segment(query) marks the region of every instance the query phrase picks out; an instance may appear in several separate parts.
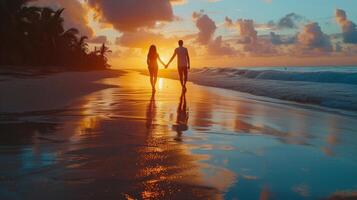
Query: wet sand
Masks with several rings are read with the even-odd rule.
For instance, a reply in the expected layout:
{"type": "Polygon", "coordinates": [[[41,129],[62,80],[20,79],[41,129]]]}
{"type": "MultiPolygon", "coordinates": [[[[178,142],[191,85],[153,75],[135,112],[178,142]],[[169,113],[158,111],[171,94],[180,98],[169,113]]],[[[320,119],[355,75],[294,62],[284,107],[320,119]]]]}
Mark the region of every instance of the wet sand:
{"type": "Polygon", "coordinates": [[[17,137],[4,137],[0,143],[0,199],[320,199],[338,197],[355,197],[357,188],[357,141],[357,117],[324,110],[307,108],[303,105],[253,96],[232,91],[189,84],[187,93],[182,93],[177,81],[161,78],[158,83],[158,91],[153,96],[146,76],[131,72],[120,77],[105,79],[100,82],[111,87],[84,95],[59,112],[34,112],[12,115],[6,114],[1,117],[1,132],[14,133],[17,137]]]}

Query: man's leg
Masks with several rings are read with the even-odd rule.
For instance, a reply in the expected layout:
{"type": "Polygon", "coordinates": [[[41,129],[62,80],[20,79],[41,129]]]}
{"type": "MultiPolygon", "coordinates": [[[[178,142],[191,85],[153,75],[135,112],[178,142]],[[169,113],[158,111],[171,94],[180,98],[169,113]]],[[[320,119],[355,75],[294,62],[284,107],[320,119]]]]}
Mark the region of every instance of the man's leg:
{"type": "Polygon", "coordinates": [[[184,87],[184,75],[183,70],[180,66],[178,69],[180,81],[182,87],[184,87]]]}
{"type": "Polygon", "coordinates": [[[184,87],[186,87],[186,85],[188,78],[188,70],[186,66],[185,68],[183,68],[184,82],[184,87]]]}

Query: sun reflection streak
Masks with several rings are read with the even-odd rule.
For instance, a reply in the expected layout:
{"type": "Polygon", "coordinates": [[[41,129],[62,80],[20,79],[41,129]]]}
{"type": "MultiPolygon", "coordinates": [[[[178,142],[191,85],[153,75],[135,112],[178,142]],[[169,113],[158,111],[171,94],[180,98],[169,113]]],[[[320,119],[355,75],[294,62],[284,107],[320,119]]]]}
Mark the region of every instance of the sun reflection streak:
{"type": "MultiPolygon", "coordinates": [[[[111,113],[107,111],[111,111],[116,102],[115,95],[110,88],[99,91],[93,95],[89,95],[84,101],[86,102],[82,106],[83,109],[80,114],[84,116],[78,123],[76,130],[76,135],[72,139],[76,140],[80,137],[86,135],[90,135],[94,133],[99,127],[99,123],[102,119],[110,117],[111,113]]],[[[103,83],[109,82],[111,81],[103,79],[103,83]]]]}
{"type": "Polygon", "coordinates": [[[164,86],[164,82],[163,78],[159,78],[158,81],[158,90],[161,91],[163,90],[164,86]]]}
{"type": "MultiPolygon", "coordinates": [[[[228,170],[221,168],[216,168],[208,167],[210,173],[207,174],[200,169],[208,169],[202,166],[201,162],[191,162],[192,160],[201,161],[205,159],[200,155],[196,155],[192,153],[192,146],[184,142],[177,139],[177,132],[172,129],[172,125],[178,123],[180,130],[186,131],[189,125],[188,116],[188,105],[186,108],[186,103],[185,94],[180,96],[181,88],[178,82],[160,78],[158,80],[158,90],[168,92],[175,95],[175,103],[168,101],[162,101],[168,97],[163,92],[159,93],[152,93],[150,98],[151,87],[147,82],[147,77],[143,76],[133,78],[129,75],[118,80],[110,79],[101,82],[109,84],[113,81],[122,87],[126,86],[125,90],[135,91],[140,90],[148,92],[144,96],[140,93],[134,92],[127,95],[123,95],[123,91],[117,88],[111,88],[102,90],[88,96],[82,104],[82,112],[80,113],[83,117],[80,122],[76,122],[77,128],[74,140],[79,140],[90,137],[94,139],[104,137],[100,133],[102,128],[103,121],[110,120],[116,120],[119,115],[122,120],[130,120],[131,116],[137,119],[146,119],[143,125],[146,126],[146,134],[144,134],[146,145],[139,148],[140,153],[139,164],[140,166],[135,174],[137,179],[143,179],[142,183],[143,187],[140,190],[140,197],[144,199],[157,199],[182,193],[181,189],[184,188],[188,196],[195,196],[198,194],[190,193],[191,189],[186,185],[194,185],[204,183],[205,187],[218,189],[223,191],[231,185],[236,176],[228,170]],[[175,187],[167,189],[167,183],[176,183],[175,187]],[[221,180],[216,183],[218,176],[221,180]],[[126,107],[119,106],[126,103],[126,107]],[[135,99],[135,105],[132,100],[135,99]]],[[[200,195],[211,195],[217,191],[208,189],[209,194],[205,194],[202,190],[200,195]]]]}

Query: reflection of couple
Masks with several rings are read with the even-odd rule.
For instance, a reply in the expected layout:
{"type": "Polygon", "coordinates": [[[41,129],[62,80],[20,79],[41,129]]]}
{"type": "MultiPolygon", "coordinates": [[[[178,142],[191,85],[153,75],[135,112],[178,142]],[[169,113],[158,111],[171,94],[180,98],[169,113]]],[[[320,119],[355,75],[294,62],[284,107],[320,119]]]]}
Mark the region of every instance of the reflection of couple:
{"type": "MultiPolygon", "coordinates": [[[[186,91],[182,90],[178,107],[177,108],[177,115],[175,124],[171,128],[177,133],[177,137],[174,139],[181,142],[181,137],[183,133],[183,132],[187,131],[189,127],[188,128],[189,113],[186,100],[186,91]]],[[[152,93],[152,95],[149,103],[147,107],[146,118],[146,127],[150,134],[154,129],[155,131],[155,124],[157,112],[157,109],[155,101],[155,93],[152,93]]]]}
{"type": "Polygon", "coordinates": [[[187,48],[183,47],[183,42],[181,39],[178,43],[179,47],[175,49],[175,51],[169,62],[166,64],[162,61],[158,53],[155,45],[151,45],[147,58],[148,70],[149,68],[150,76],[150,80],[153,91],[155,91],[155,86],[157,81],[158,69],[158,64],[157,60],[159,60],[161,64],[165,66],[166,69],[177,55],[177,60],[178,74],[179,72],[180,82],[183,89],[184,90],[186,90],[186,84],[188,77],[188,71],[190,68],[190,60],[187,48]]]}

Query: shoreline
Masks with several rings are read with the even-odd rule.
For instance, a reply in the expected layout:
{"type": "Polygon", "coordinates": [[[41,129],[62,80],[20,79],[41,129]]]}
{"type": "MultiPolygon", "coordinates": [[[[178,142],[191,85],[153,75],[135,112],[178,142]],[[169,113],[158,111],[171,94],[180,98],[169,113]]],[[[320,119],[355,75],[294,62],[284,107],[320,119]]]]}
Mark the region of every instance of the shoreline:
{"type": "MultiPolygon", "coordinates": [[[[351,94],[349,100],[344,96],[332,96],[331,99],[326,99],[321,95],[321,91],[317,84],[314,88],[309,88],[304,86],[305,82],[298,82],[288,81],[290,82],[271,80],[260,80],[241,78],[233,80],[223,75],[210,75],[198,73],[194,73],[190,72],[188,81],[199,85],[225,89],[242,93],[252,95],[258,98],[268,98],[270,99],[288,102],[292,104],[297,104],[310,107],[317,107],[321,109],[331,110],[337,112],[356,114],[357,108],[357,103],[351,98],[356,95],[351,94]],[[298,83],[300,86],[291,91],[291,87],[288,86],[293,83],[298,83]],[[265,83],[268,83],[272,86],[268,88],[265,87],[265,83]],[[347,102],[347,105],[341,104],[347,102]]],[[[179,78],[176,70],[172,69],[170,70],[163,70],[159,71],[159,77],[178,80],[179,78]]],[[[144,70],[137,70],[140,74],[147,75],[149,74],[144,70]]],[[[333,91],[333,88],[324,87],[327,89],[333,91]]],[[[346,91],[354,91],[352,90],[346,89],[346,91]]],[[[324,92],[328,94],[329,90],[324,92]]],[[[323,83],[327,85],[330,83],[323,83]]],[[[350,86],[354,88],[354,85],[350,86]]]]}

